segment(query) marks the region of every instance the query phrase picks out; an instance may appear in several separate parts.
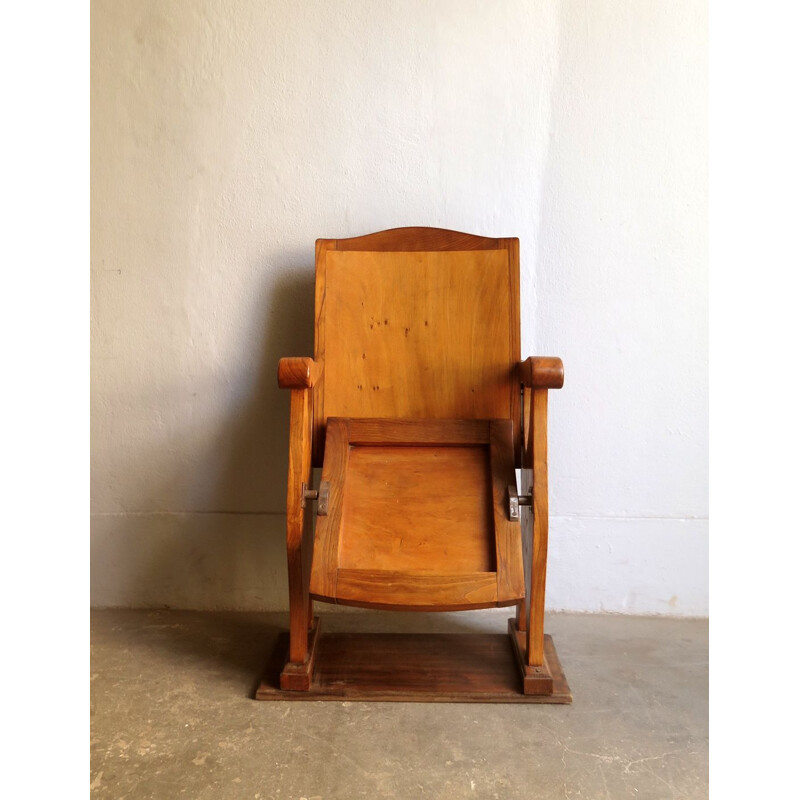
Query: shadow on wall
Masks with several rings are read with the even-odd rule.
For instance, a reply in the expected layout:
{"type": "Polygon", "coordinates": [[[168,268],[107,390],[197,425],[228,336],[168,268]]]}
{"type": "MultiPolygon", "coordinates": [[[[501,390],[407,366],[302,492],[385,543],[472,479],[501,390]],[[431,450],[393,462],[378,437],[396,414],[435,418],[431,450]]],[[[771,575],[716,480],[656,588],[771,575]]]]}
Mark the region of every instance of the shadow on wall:
{"type": "MultiPolygon", "coordinates": [[[[289,397],[277,385],[277,364],[282,355],[313,355],[314,271],[307,264],[258,273],[275,276],[250,306],[256,334],[247,338],[259,343],[258,351],[240,361],[253,367],[234,385],[224,386],[224,403],[218,403],[220,380],[215,376],[213,388],[218,409],[211,419],[223,419],[214,431],[201,413],[173,426],[178,441],[162,442],[160,448],[173,446],[184,455],[179,467],[148,485],[148,497],[141,498],[139,508],[156,510],[98,516],[93,521],[91,565],[92,603],[99,606],[206,609],[285,609],[288,603],[285,540],[285,503],[289,426],[289,397]]],[[[147,474],[147,454],[135,468],[147,474]]],[[[212,399],[200,397],[197,408],[208,408],[212,399]]],[[[181,386],[177,390],[184,395],[200,388],[181,386]]],[[[152,464],[158,464],[162,454],[151,452],[152,464]]]]}

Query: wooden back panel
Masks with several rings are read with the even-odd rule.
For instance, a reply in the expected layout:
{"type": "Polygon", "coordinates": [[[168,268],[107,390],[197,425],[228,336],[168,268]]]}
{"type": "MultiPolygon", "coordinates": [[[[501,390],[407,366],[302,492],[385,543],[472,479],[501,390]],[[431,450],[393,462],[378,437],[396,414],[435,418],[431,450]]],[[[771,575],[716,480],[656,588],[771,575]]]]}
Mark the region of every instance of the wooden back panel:
{"type": "Polygon", "coordinates": [[[519,251],[517,239],[493,239],[432,228],[401,228],[346,240],[318,240],[316,244],[316,306],[315,359],[323,364],[323,374],[314,391],[314,463],[321,467],[327,417],[435,419],[520,419],[520,393],[515,371],[520,358],[519,325],[519,251]]]}

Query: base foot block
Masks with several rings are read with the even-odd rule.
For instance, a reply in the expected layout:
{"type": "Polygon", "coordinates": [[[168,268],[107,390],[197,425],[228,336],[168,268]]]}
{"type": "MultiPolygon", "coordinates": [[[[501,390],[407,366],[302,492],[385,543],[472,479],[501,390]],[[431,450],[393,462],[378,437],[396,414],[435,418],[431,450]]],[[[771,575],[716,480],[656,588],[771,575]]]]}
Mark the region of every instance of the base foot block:
{"type": "MultiPolygon", "coordinates": [[[[279,684],[282,690],[293,691],[307,691],[311,685],[315,661],[317,656],[320,633],[320,621],[318,617],[314,617],[308,635],[307,657],[303,663],[286,662],[280,674],[279,684]]],[[[287,646],[284,656],[289,651],[287,646]]]]}

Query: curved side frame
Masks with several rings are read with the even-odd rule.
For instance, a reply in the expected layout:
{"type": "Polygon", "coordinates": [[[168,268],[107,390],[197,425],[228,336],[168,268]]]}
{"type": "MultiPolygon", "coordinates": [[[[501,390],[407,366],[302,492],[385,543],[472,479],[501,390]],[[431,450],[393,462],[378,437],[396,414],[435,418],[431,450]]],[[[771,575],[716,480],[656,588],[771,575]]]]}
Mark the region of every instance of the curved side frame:
{"type": "Polygon", "coordinates": [[[278,382],[281,387],[291,389],[290,408],[289,459],[287,488],[287,552],[290,618],[290,636],[289,659],[281,675],[281,688],[303,690],[309,689],[313,664],[313,651],[318,633],[318,625],[314,625],[313,606],[309,593],[309,583],[313,542],[313,526],[311,506],[304,498],[304,487],[312,484],[312,425],[313,387],[319,374],[319,368],[313,360],[306,358],[283,358],[279,363],[278,382]]]}

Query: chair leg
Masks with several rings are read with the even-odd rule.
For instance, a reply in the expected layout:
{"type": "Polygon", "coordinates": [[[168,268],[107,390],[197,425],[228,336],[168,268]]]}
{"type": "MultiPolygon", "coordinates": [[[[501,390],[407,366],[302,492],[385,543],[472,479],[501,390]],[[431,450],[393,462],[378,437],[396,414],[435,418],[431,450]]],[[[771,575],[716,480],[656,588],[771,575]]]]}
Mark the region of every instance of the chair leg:
{"type": "MultiPolygon", "coordinates": [[[[525,633],[528,631],[531,589],[532,543],[532,519],[530,506],[523,506],[520,510],[520,525],[522,541],[523,566],[526,591],[525,598],[518,603],[516,607],[515,626],[517,631],[525,633]]],[[[522,469],[522,493],[530,493],[530,486],[525,485],[530,479],[530,470],[522,469]]]]}
{"type": "Polygon", "coordinates": [[[281,674],[281,689],[288,689],[296,691],[308,691],[311,687],[320,628],[319,617],[314,617],[312,602],[308,595],[308,583],[305,584],[305,596],[300,598],[302,602],[293,601],[290,580],[289,615],[289,656],[281,674]]]}
{"type": "Polygon", "coordinates": [[[291,394],[289,470],[287,500],[287,553],[290,615],[290,640],[288,660],[280,679],[281,689],[306,690],[310,688],[315,650],[319,627],[312,615],[312,605],[309,593],[309,586],[313,539],[312,517],[311,508],[306,508],[302,493],[302,483],[310,485],[312,476],[311,451],[311,392],[293,389],[291,394]]]}
{"type": "Polygon", "coordinates": [[[547,390],[537,389],[532,392],[532,423],[531,427],[532,443],[532,493],[533,529],[530,600],[527,645],[528,664],[532,666],[540,666],[544,664],[544,617],[548,532],[547,424],[547,390]]]}
{"type": "Polygon", "coordinates": [[[517,604],[516,609],[515,626],[518,631],[527,631],[527,616],[526,601],[524,600],[517,604]]]}
{"type": "Polygon", "coordinates": [[[304,663],[308,656],[308,648],[307,644],[308,633],[312,626],[312,619],[310,613],[310,603],[306,587],[302,587],[298,593],[301,597],[293,598],[290,589],[290,647],[288,660],[293,663],[304,663]]]}
{"type": "Polygon", "coordinates": [[[304,641],[306,655],[303,661],[294,662],[290,660],[286,662],[280,676],[280,686],[281,690],[302,691],[308,691],[311,686],[320,633],[320,618],[314,617],[308,629],[295,636],[290,632],[290,643],[294,640],[304,641]]]}
{"type": "Polygon", "coordinates": [[[305,528],[302,537],[289,537],[290,541],[300,541],[302,546],[288,550],[289,570],[290,638],[288,660],[281,674],[280,683],[282,689],[306,691],[310,688],[320,627],[318,618],[313,617],[313,604],[308,591],[311,552],[310,529],[310,514],[303,522],[305,528]]]}
{"type": "Polygon", "coordinates": [[[523,509],[521,522],[526,573],[526,600],[517,607],[516,619],[509,620],[509,632],[523,681],[523,692],[527,695],[551,695],[554,690],[553,676],[544,652],[544,612],[548,534],[547,459],[547,390],[534,389],[530,397],[530,425],[526,431],[525,456],[522,472],[522,492],[532,494],[532,506],[523,509]]]}
{"type": "MultiPolygon", "coordinates": [[[[523,545],[526,567],[526,598],[517,607],[516,617],[509,619],[509,634],[519,670],[522,678],[523,694],[530,696],[547,696],[553,694],[555,685],[552,671],[544,654],[543,609],[542,593],[537,586],[544,581],[532,579],[537,575],[541,575],[540,552],[537,559],[533,556],[537,553],[531,548],[531,541],[539,530],[534,528],[530,510],[525,507],[522,511],[523,545]],[[542,656],[538,663],[530,659],[536,650],[531,644],[536,641],[541,642],[542,656]],[[540,621],[538,626],[534,624],[536,620],[540,621]],[[534,595],[534,587],[538,589],[534,595]]],[[[529,491],[530,487],[523,486],[523,490],[529,491]]]]}

